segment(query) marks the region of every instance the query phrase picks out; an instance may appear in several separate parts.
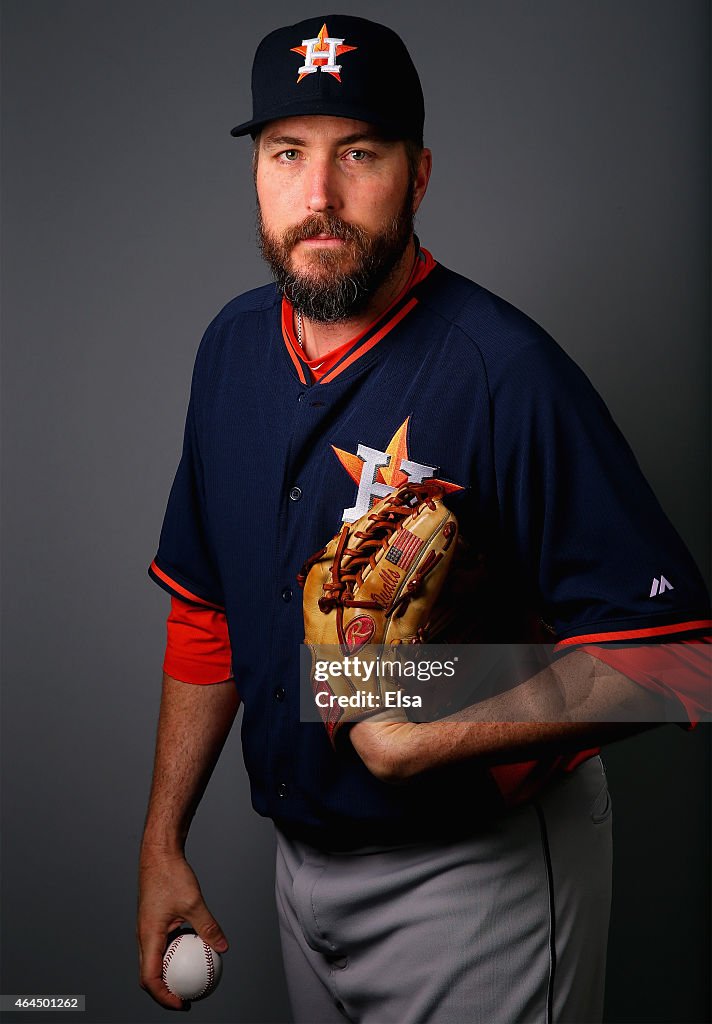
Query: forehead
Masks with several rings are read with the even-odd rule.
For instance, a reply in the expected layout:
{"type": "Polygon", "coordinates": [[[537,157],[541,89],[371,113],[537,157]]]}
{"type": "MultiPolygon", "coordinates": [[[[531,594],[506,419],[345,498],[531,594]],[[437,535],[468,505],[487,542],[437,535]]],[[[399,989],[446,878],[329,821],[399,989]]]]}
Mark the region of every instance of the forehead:
{"type": "Polygon", "coordinates": [[[286,140],[305,144],[330,142],[335,143],[365,139],[377,140],[385,143],[388,141],[376,126],[368,122],[349,118],[321,115],[310,115],[298,117],[289,117],[269,122],[261,130],[259,142],[261,146],[282,142],[286,140]]]}

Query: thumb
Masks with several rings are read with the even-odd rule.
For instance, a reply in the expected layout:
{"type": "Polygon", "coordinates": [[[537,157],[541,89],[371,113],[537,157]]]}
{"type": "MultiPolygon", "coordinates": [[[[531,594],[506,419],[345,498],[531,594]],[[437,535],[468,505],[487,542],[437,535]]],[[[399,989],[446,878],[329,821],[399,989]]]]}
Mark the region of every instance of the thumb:
{"type": "Polygon", "coordinates": [[[204,904],[191,915],[190,921],[197,935],[208,945],[217,952],[222,953],[226,952],[229,947],[228,942],[219,924],[210,913],[208,907],[204,904]]]}

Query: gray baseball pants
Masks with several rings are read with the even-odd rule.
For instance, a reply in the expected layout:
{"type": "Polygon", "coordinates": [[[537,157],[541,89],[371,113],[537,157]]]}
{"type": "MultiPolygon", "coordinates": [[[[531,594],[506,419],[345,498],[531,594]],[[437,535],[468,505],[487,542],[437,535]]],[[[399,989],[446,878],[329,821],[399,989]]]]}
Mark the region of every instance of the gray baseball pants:
{"type": "MultiPolygon", "coordinates": [[[[554,783],[536,800],[510,812],[464,838],[446,843],[424,843],[343,853],[322,851],[278,832],[276,893],[285,970],[295,1021],[301,1024],[502,1024],[590,1024],[602,1019],[606,949],[611,893],[611,805],[601,760],[597,756],[554,783]]],[[[474,830],[478,809],[472,807],[474,830]]]]}

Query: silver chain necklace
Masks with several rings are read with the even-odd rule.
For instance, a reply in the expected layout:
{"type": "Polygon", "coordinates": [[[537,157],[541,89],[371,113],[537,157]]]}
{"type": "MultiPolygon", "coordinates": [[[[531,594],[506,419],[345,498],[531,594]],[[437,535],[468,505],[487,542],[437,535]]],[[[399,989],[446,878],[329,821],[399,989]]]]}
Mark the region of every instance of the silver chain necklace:
{"type": "Polygon", "coordinates": [[[303,331],[302,316],[301,312],[297,312],[297,316],[296,320],[297,324],[297,340],[300,347],[303,351],[303,331]]]}

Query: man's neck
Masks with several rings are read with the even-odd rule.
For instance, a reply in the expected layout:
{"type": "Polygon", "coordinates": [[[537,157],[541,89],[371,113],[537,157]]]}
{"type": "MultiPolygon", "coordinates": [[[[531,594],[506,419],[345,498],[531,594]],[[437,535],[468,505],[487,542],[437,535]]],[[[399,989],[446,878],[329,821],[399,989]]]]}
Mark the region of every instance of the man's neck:
{"type": "Polygon", "coordinates": [[[387,281],[377,290],[367,308],[359,315],[351,319],[334,324],[321,324],[302,317],[302,346],[307,359],[313,360],[324,356],[364,330],[385,311],[404,287],[412,271],[415,258],[415,243],[412,237],[401,259],[387,281]]]}

